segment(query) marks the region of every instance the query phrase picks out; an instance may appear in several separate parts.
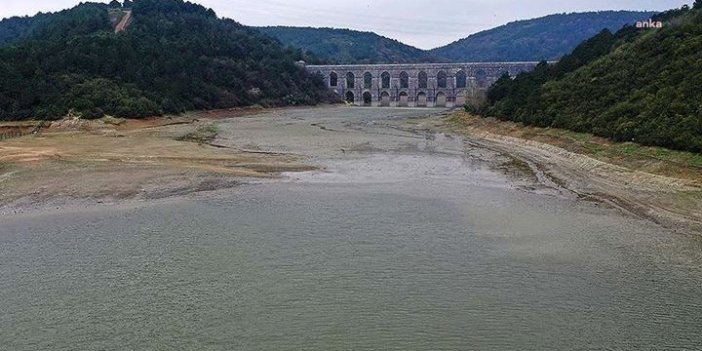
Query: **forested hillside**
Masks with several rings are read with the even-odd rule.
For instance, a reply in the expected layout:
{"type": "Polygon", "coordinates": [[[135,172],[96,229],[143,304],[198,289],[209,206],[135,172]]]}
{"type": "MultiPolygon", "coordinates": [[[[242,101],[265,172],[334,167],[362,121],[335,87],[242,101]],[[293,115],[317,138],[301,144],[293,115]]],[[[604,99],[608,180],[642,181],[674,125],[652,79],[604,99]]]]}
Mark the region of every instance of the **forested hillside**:
{"type": "Polygon", "coordinates": [[[327,63],[350,64],[383,63],[401,63],[434,62],[441,60],[420,49],[402,43],[396,40],[383,37],[371,32],[364,32],[345,29],[323,28],[279,27],[258,27],[260,31],[277,39],[287,45],[301,49],[327,63]]]}
{"type": "Polygon", "coordinates": [[[698,152],[702,150],[702,48],[702,2],[698,0],[692,9],[686,8],[658,15],[653,19],[665,21],[662,29],[647,29],[625,28],[614,34],[604,32],[579,46],[572,54],[551,67],[543,63],[534,72],[523,74],[512,80],[507,77],[502,78],[489,90],[487,114],[533,125],[557,127],[592,133],[620,141],[628,141],[698,152]]]}
{"type": "Polygon", "coordinates": [[[371,32],[363,32],[345,29],[285,27],[259,27],[259,31],[276,38],[284,44],[301,49],[323,62],[345,64],[387,63],[442,62],[504,61],[528,61],[555,60],[574,49],[578,44],[605,29],[616,31],[625,25],[649,19],[655,12],[615,11],[602,11],[585,13],[557,14],[530,20],[519,21],[475,34],[445,46],[427,51],[412,47],[395,40],[383,37],[371,32]]]}
{"type": "Polygon", "coordinates": [[[33,17],[13,17],[0,21],[0,46],[13,43],[27,36],[31,31],[38,19],[46,15],[38,15],[33,17]]]}
{"type": "Polygon", "coordinates": [[[525,61],[556,60],[576,47],[580,43],[605,29],[612,31],[617,31],[625,25],[648,19],[656,13],[650,12],[616,11],[563,14],[556,14],[534,19],[513,22],[509,24],[475,34],[445,46],[431,50],[431,54],[457,62],[488,61],[525,61]]]}
{"type": "Polygon", "coordinates": [[[34,23],[26,24],[29,19],[14,20],[17,36],[3,36],[9,44],[0,48],[0,119],[57,118],[68,114],[70,110],[84,117],[98,117],[104,114],[127,117],[140,117],[163,113],[178,113],[186,110],[224,108],[254,104],[314,104],[327,98],[328,94],[320,78],[308,74],[294,62],[305,58],[301,52],[284,48],[279,42],[231,20],[219,20],[214,12],[201,6],[179,0],[137,0],[130,5],[134,19],[126,31],[115,33],[109,14],[110,4],[84,3],[72,9],[34,19],[34,23]]]}
{"type": "MultiPolygon", "coordinates": [[[[14,17],[8,18],[0,21],[0,46],[14,43],[29,38],[36,38],[41,39],[42,35],[46,35],[53,30],[58,30],[57,36],[63,36],[69,34],[88,33],[99,30],[104,29],[104,21],[106,17],[113,19],[111,14],[118,10],[123,10],[122,4],[115,0],[110,5],[106,5],[97,3],[85,6],[78,6],[70,10],[53,13],[40,13],[34,16],[14,17]],[[106,13],[104,9],[110,9],[106,13]]],[[[132,5],[130,0],[125,0],[126,7],[131,9],[132,5]]]]}

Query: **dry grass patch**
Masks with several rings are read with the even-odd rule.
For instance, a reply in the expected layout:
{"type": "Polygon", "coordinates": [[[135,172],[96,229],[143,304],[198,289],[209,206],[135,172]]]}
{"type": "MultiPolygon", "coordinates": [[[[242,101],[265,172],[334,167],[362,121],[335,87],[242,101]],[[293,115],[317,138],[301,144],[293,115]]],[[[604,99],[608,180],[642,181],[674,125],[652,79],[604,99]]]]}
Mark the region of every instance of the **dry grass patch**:
{"type": "Polygon", "coordinates": [[[156,197],[235,185],[242,177],[272,177],[282,172],[311,170],[309,166],[298,163],[293,156],[260,154],[245,152],[234,149],[213,147],[206,145],[216,137],[217,128],[213,123],[199,124],[187,119],[166,119],[160,120],[93,122],[71,126],[67,123],[60,124],[40,134],[0,141],[0,205],[5,205],[21,199],[29,199],[35,203],[54,198],[113,198],[156,197]]]}

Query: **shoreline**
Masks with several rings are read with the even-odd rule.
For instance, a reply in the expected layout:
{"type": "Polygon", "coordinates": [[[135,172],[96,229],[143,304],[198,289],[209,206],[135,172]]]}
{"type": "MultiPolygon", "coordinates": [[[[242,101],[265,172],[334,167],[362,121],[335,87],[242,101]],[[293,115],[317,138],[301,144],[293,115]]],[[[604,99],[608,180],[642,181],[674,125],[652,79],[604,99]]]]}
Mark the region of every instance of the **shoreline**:
{"type": "MultiPolygon", "coordinates": [[[[167,118],[128,121],[117,124],[92,121],[76,126],[65,122],[36,136],[22,137],[0,143],[0,214],[40,213],[58,208],[87,208],[94,205],[111,206],[134,203],[144,205],[163,200],[183,198],[188,195],[237,187],[249,179],[275,179],[290,173],[324,169],[310,155],[245,147],[228,144],[226,139],[197,143],[177,139],[200,128],[242,117],[268,113],[275,115],[290,109],[276,109],[204,112],[178,120],[167,118]]],[[[513,160],[505,164],[494,163],[496,171],[517,173],[519,177],[533,178],[534,182],[572,198],[601,203],[629,215],[650,220],[668,229],[702,233],[702,181],[702,174],[685,173],[686,178],[655,174],[598,159],[589,154],[574,152],[563,147],[565,141],[553,137],[558,131],[519,126],[511,122],[493,121],[470,116],[463,111],[428,111],[424,117],[395,120],[395,127],[413,132],[444,133],[464,137],[466,142],[513,160]],[[526,132],[531,138],[519,137],[526,132]]],[[[635,163],[634,157],[621,161],[635,163]]]]}
{"type": "Polygon", "coordinates": [[[199,192],[235,187],[247,179],[278,177],[284,172],[312,170],[316,168],[300,162],[301,156],[288,154],[270,154],[230,147],[221,148],[214,139],[203,142],[183,138],[201,129],[209,127],[225,119],[241,118],[265,111],[280,111],[285,109],[250,109],[207,111],[179,116],[139,119],[121,119],[105,118],[94,120],[82,120],[66,119],[53,122],[39,133],[0,141],[0,213],[40,212],[42,208],[84,206],[88,204],[119,203],[134,201],[148,201],[177,197],[199,192]]]}
{"type": "MultiPolygon", "coordinates": [[[[591,155],[571,151],[559,146],[557,142],[543,142],[547,129],[519,126],[511,122],[496,121],[468,115],[464,112],[455,112],[435,123],[434,127],[462,135],[486,148],[511,156],[527,166],[537,179],[546,185],[568,191],[580,199],[600,202],[633,216],[650,220],[668,229],[690,231],[702,236],[702,183],[698,180],[702,175],[702,171],[698,174],[685,173],[686,178],[656,174],[600,160],[591,155]],[[522,133],[526,130],[533,135],[531,139],[517,137],[512,135],[522,133]]],[[[634,156],[623,162],[635,162],[634,156]]]]}

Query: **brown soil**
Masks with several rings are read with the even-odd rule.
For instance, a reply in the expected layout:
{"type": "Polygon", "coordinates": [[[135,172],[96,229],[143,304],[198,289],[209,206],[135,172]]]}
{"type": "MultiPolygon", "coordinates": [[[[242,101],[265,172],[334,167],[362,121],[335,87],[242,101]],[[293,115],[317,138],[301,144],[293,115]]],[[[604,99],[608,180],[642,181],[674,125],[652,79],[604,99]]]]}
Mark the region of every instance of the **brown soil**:
{"type": "Polygon", "coordinates": [[[132,20],[132,11],[125,11],[123,16],[120,21],[115,27],[115,33],[118,33],[124,31],[128,27],[132,20]]]}
{"type": "Polygon", "coordinates": [[[308,170],[312,168],[299,163],[292,155],[268,155],[175,140],[179,137],[220,118],[247,114],[242,111],[221,111],[209,117],[205,112],[182,117],[125,120],[109,118],[92,121],[70,119],[54,122],[38,134],[0,141],[0,207],[21,207],[27,204],[40,204],[64,198],[83,199],[96,199],[155,198],[232,186],[245,177],[272,177],[281,172],[308,170]]]}

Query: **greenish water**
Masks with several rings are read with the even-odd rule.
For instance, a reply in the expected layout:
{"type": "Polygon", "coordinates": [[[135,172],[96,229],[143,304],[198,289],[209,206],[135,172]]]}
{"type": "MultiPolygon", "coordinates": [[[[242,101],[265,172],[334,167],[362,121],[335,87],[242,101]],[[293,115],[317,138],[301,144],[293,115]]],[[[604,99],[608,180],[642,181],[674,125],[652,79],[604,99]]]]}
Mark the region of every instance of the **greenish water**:
{"type": "MultiPolygon", "coordinates": [[[[502,174],[448,152],[434,154],[406,146],[392,151],[370,151],[345,157],[326,157],[328,171],[293,176],[289,181],[255,183],[232,189],[140,205],[111,206],[0,217],[0,349],[7,350],[699,350],[702,346],[702,239],[671,233],[646,221],[630,218],[598,205],[557,196],[516,190],[502,174]]],[[[388,143],[388,134],[377,137],[388,143]]]]}

